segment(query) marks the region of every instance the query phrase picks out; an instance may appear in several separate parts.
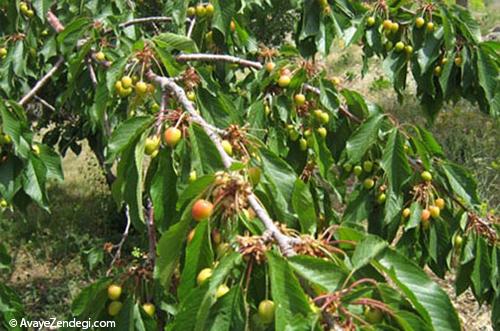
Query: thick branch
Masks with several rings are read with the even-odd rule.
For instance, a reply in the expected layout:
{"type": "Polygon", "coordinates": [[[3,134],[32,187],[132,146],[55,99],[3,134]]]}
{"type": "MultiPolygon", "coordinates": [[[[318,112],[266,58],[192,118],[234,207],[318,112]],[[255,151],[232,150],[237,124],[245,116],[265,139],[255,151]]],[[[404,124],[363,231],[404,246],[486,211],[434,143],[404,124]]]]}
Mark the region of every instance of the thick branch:
{"type": "MultiPolygon", "coordinates": [[[[151,71],[149,71],[146,76],[150,80],[161,86],[163,90],[168,90],[176,97],[178,101],[189,114],[190,114],[192,121],[200,125],[209,137],[216,147],[223,161],[225,168],[230,168],[234,160],[223,150],[221,138],[218,135],[212,128],[198,113],[191,102],[187,98],[185,91],[170,78],[158,76],[151,71]]],[[[268,231],[273,235],[285,256],[290,256],[295,255],[292,245],[296,240],[290,238],[282,233],[276,226],[267,212],[253,193],[248,194],[248,202],[255,212],[257,216],[261,219],[268,231]]]]}
{"type": "Polygon", "coordinates": [[[56,63],[53,68],[46,73],[35,85],[19,102],[20,105],[25,105],[49,80],[62,65],[63,65],[64,61],[64,57],[60,56],[62,57],[59,57],[56,63]]]}

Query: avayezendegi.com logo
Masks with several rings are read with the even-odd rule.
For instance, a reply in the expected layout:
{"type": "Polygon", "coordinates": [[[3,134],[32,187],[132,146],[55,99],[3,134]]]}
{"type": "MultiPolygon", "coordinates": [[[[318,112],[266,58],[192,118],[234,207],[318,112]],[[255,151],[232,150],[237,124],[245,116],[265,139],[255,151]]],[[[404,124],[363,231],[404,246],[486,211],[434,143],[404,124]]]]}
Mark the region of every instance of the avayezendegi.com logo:
{"type": "Polygon", "coordinates": [[[82,330],[86,330],[96,328],[115,328],[115,321],[102,321],[82,320],[78,320],[75,318],[71,320],[64,321],[58,320],[55,318],[51,318],[47,320],[30,320],[23,318],[19,320],[15,319],[11,319],[8,323],[11,328],[17,328],[15,327],[34,329],[53,329],[53,330],[61,328],[77,328],[82,330]]]}

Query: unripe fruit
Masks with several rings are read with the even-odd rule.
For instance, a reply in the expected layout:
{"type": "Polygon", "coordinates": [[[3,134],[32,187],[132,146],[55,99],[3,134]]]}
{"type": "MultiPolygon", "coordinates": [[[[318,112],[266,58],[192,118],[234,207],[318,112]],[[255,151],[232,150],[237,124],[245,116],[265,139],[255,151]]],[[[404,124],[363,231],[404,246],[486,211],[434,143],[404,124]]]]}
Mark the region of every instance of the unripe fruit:
{"type": "Polygon", "coordinates": [[[203,283],[211,277],[213,272],[211,268],[204,268],[206,269],[202,269],[197,276],[197,283],[198,285],[202,285],[203,283]]]}
{"type": "Polygon", "coordinates": [[[291,78],[287,75],[281,75],[278,81],[278,85],[283,88],[288,87],[291,81],[291,78]]]}
{"type": "Polygon", "coordinates": [[[433,32],[435,28],[435,26],[433,22],[428,22],[426,28],[427,31],[429,32],[433,32]]]}
{"type": "Polygon", "coordinates": [[[431,212],[427,209],[423,209],[425,210],[422,210],[421,216],[421,220],[424,221],[424,222],[429,220],[431,216],[431,212]]]}
{"type": "Polygon", "coordinates": [[[368,173],[372,172],[373,168],[373,162],[368,160],[363,162],[363,170],[368,173]]]}
{"type": "Polygon", "coordinates": [[[130,87],[126,89],[122,88],[118,90],[118,94],[122,97],[126,97],[130,95],[132,92],[132,88],[130,87]]]}
{"type": "Polygon", "coordinates": [[[136,83],[135,89],[136,93],[140,95],[144,95],[147,91],[148,90],[148,86],[145,82],[141,81],[140,81],[136,83]]]}
{"type": "Polygon", "coordinates": [[[406,218],[410,217],[411,213],[411,212],[410,208],[405,208],[402,213],[402,215],[405,219],[406,218]]]}
{"type": "Polygon", "coordinates": [[[460,248],[461,247],[463,243],[463,239],[461,235],[459,234],[458,233],[455,237],[454,241],[454,245],[456,248],[460,248]]]}
{"type": "Polygon", "coordinates": [[[363,185],[365,189],[370,189],[374,187],[375,183],[373,179],[369,178],[368,178],[364,180],[363,185]]]}
{"type": "Polygon", "coordinates": [[[190,91],[186,93],[186,95],[188,99],[188,100],[193,101],[197,100],[196,99],[196,95],[194,91],[190,91]]]}
{"type": "Polygon", "coordinates": [[[413,52],[413,47],[409,45],[405,46],[404,50],[407,55],[411,55],[413,52]]]}
{"type": "Polygon", "coordinates": [[[215,294],[216,298],[219,298],[223,296],[229,292],[230,291],[229,287],[225,284],[220,284],[217,289],[215,294]]]}
{"type": "Polygon", "coordinates": [[[341,82],[340,78],[336,77],[333,77],[331,80],[332,84],[336,86],[338,86],[342,83],[341,82]]]}
{"type": "Polygon", "coordinates": [[[132,78],[129,76],[123,76],[121,80],[122,87],[127,88],[131,87],[133,82],[132,83],[132,78]]]}
{"type": "Polygon", "coordinates": [[[258,185],[259,181],[260,183],[261,173],[261,169],[257,167],[252,167],[248,169],[248,173],[250,181],[254,186],[258,185]]]}
{"type": "Polygon", "coordinates": [[[323,8],[327,7],[329,4],[328,5],[328,0],[318,0],[319,5],[323,8]]]}
{"type": "Polygon", "coordinates": [[[321,128],[317,128],[316,130],[319,135],[323,138],[325,138],[327,135],[327,129],[323,127],[319,127],[321,128]]]}
{"type": "Polygon", "coordinates": [[[195,16],[196,12],[196,8],[194,7],[188,7],[187,12],[187,16],[190,17],[191,17],[195,16]]]}
{"type": "Polygon", "coordinates": [[[354,171],[353,171],[356,176],[362,175],[360,174],[363,172],[363,168],[360,165],[356,165],[354,168],[354,171]]]}
{"type": "Polygon", "coordinates": [[[442,210],[443,209],[445,208],[445,200],[441,198],[439,198],[435,200],[435,204],[438,208],[442,210]]]}
{"type": "Polygon", "coordinates": [[[96,53],[95,56],[96,60],[101,62],[105,60],[106,56],[105,55],[102,51],[100,51],[96,53]]]}
{"type": "Polygon", "coordinates": [[[384,193],[380,193],[377,197],[377,202],[380,204],[384,203],[386,200],[386,194],[384,193]]]}
{"type": "Polygon", "coordinates": [[[30,9],[28,10],[27,10],[25,14],[26,14],[26,16],[31,18],[32,17],[34,16],[34,11],[30,9]]]}
{"type": "Polygon", "coordinates": [[[151,317],[153,317],[155,313],[155,309],[156,310],[154,305],[150,303],[146,303],[142,305],[142,307],[146,314],[150,316],[151,317]]]}
{"type": "Polygon", "coordinates": [[[374,26],[374,25],[376,21],[375,17],[371,16],[367,18],[367,26],[370,27],[374,26]]]}
{"type": "Polygon", "coordinates": [[[122,287],[118,285],[114,284],[111,284],[107,289],[108,298],[113,301],[118,300],[122,293],[122,287]]]}
{"type": "Polygon", "coordinates": [[[197,178],[197,172],[194,170],[190,172],[188,180],[190,183],[195,181],[197,178]]]}
{"type": "Polygon", "coordinates": [[[3,198],[1,199],[0,200],[0,206],[2,209],[7,208],[8,204],[8,202],[3,198]]]}
{"type": "Polygon", "coordinates": [[[202,4],[200,4],[196,6],[196,14],[198,17],[202,17],[206,15],[207,13],[207,11],[204,5],[202,4]]]}
{"type": "Polygon", "coordinates": [[[213,205],[212,203],[208,201],[203,199],[199,199],[193,204],[192,209],[192,216],[195,221],[201,221],[208,218],[212,215],[213,211],[213,205]]]}
{"type": "Polygon", "coordinates": [[[396,33],[399,29],[399,24],[397,23],[392,23],[390,29],[391,32],[396,33]]]}
{"type": "Polygon", "coordinates": [[[258,315],[263,323],[267,324],[271,323],[274,319],[275,309],[275,305],[273,301],[269,300],[265,300],[261,301],[258,307],[258,315]]]}
{"type": "Polygon", "coordinates": [[[457,56],[454,60],[455,65],[457,66],[461,66],[463,61],[462,62],[462,58],[459,56],[457,56]]]}
{"type": "Polygon", "coordinates": [[[223,140],[222,143],[221,143],[224,150],[227,154],[231,156],[233,153],[233,151],[232,146],[230,142],[226,140],[223,140]]]}
{"type": "Polygon", "coordinates": [[[418,17],[415,22],[415,26],[420,29],[421,28],[425,25],[425,19],[422,17],[418,17]]]}
{"type": "Polygon", "coordinates": [[[306,139],[302,138],[299,141],[300,150],[303,151],[307,150],[308,144],[306,139]]]}
{"type": "Polygon", "coordinates": [[[112,316],[117,316],[120,311],[122,307],[122,303],[118,301],[114,301],[110,303],[107,310],[109,315],[112,316]]]}
{"type": "Polygon", "coordinates": [[[29,9],[27,4],[24,2],[20,2],[19,8],[22,13],[25,14],[26,14],[26,13],[29,9]]]}
{"type": "Polygon", "coordinates": [[[233,19],[230,23],[230,31],[234,33],[236,30],[236,25],[233,19]]]}
{"type": "Polygon", "coordinates": [[[31,148],[33,153],[38,156],[38,154],[39,156],[41,151],[39,146],[37,145],[32,145],[32,147],[31,148]]]}
{"type": "Polygon", "coordinates": [[[299,137],[299,132],[294,129],[290,129],[288,130],[288,134],[289,136],[291,141],[296,141],[299,137]]]}
{"type": "Polygon", "coordinates": [[[371,324],[377,324],[381,322],[383,318],[383,314],[381,310],[375,308],[367,307],[364,311],[364,316],[366,321],[371,324]]]}
{"type": "Polygon", "coordinates": [[[271,62],[267,62],[265,66],[266,71],[271,72],[273,71],[275,67],[275,63],[271,62]]]}
{"type": "Polygon", "coordinates": [[[448,58],[444,57],[443,57],[440,62],[440,64],[444,66],[448,61],[448,58]]]}
{"type": "Polygon", "coordinates": [[[388,51],[392,50],[392,49],[394,46],[392,42],[391,41],[387,41],[385,44],[385,48],[387,52],[388,51]]]}
{"type": "Polygon", "coordinates": [[[171,127],[166,130],[164,134],[165,142],[168,146],[173,147],[175,147],[181,139],[182,135],[182,131],[174,127],[171,127]]]}
{"type": "Polygon", "coordinates": [[[304,131],[304,135],[305,137],[309,137],[313,134],[312,133],[311,129],[308,129],[304,131]]]}
{"type": "Polygon", "coordinates": [[[4,144],[8,145],[8,144],[12,143],[12,139],[10,135],[6,134],[2,134],[4,135],[0,135],[0,145],[4,145],[4,144]]]}
{"type": "Polygon", "coordinates": [[[6,48],[5,47],[1,47],[0,50],[0,58],[3,58],[7,56],[8,52],[6,48]]]}
{"type": "Polygon", "coordinates": [[[299,106],[301,106],[305,104],[306,98],[304,94],[296,94],[294,97],[295,104],[299,106]]]}
{"type": "Polygon", "coordinates": [[[267,116],[271,113],[271,109],[267,104],[264,108],[265,115],[267,116]]]}
{"type": "Polygon", "coordinates": [[[344,171],[348,173],[351,172],[352,168],[352,165],[347,163],[348,164],[344,164],[343,167],[344,171]]]}
{"type": "Polygon", "coordinates": [[[156,137],[150,137],[146,139],[145,146],[145,153],[148,155],[152,155],[155,151],[159,149],[160,145],[161,142],[159,137],[155,136],[156,137]]]}
{"type": "Polygon", "coordinates": [[[425,181],[428,182],[432,181],[432,177],[431,173],[427,171],[423,171],[421,174],[422,181],[423,180],[425,181]]]}
{"type": "Polygon", "coordinates": [[[330,118],[328,113],[324,112],[321,114],[320,121],[323,124],[325,124],[329,123],[330,118]]]}
{"type": "Polygon", "coordinates": [[[400,52],[405,48],[405,44],[401,41],[400,41],[396,43],[395,48],[394,48],[396,52],[400,52]]]}
{"type": "Polygon", "coordinates": [[[225,255],[230,249],[230,245],[227,243],[220,243],[216,248],[217,257],[221,257],[225,255]]]}
{"type": "Polygon", "coordinates": [[[436,206],[430,206],[429,209],[430,213],[432,218],[438,218],[440,215],[440,209],[436,206]]]}
{"type": "Polygon", "coordinates": [[[384,20],[383,23],[383,28],[386,30],[390,30],[392,26],[392,21],[390,20],[384,20]]]}
{"type": "Polygon", "coordinates": [[[116,82],[114,86],[117,91],[120,92],[122,89],[123,91],[123,84],[121,80],[120,80],[116,82]]]}
{"type": "Polygon", "coordinates": [[[187,237],[187,242],[190,243],[193,239],[195,235],[196,232],[195,229],[192,229],[189,233],[187,237]]]}
{"type": "Polygon", "coordinates": [[[434,75],[436,76],[440,76],[442,71],[442,70],[441,66],[436,66],[434,69],[434,75]]]}
{"type": "Polygon", "coordinates": [[[210,3],[208,4],[207,4],[205,8],[206,10],[206,14],[209,16],[213,15],[214,11],[214,6],[210,3]]]}

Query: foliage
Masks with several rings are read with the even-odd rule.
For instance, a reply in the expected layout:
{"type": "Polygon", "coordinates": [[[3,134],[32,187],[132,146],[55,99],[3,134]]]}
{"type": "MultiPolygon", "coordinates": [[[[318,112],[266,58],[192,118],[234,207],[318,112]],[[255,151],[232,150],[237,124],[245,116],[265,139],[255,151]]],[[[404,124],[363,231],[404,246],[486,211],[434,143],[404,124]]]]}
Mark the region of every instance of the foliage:
{"type": "MultiPolygon", "coordinates": [[[[255,0],[237,1],[216,0],[190,8],[188,1],[116,2],[34,1],[30,3],[8,0],[0,1],[4,53],[0,67],[2,150],[0,191],[3,208],[25,209],[31,200],[47,210],[46,180],[63,178],[59,155],[70,149],[79,153],[81,140],[87,140],[105,172],[118,208],[123,208],[128,223],[121,243],[104,247],[114,256],[108,276],[85,288],[72,304],[72,314],[82,319],[115,319],[119,328],[146,330],[275,329],[365,328],[417,330],[458,330],[461,323],[447,295],[422,271],[425,265],[441,277],[458,262],[457,294],[470,287],[478,301],[493,304],[492,324],[498,325],[498,219],[482,212],[475,182],[469,171],[446,159],[443,150],[429,131],[416,125],[400,124],[357,92],[339,87],[337,80],[328,78],[313,56],[328,53],[335,38],[342,38],[346,46],[361,42],[365,58],[380,56],[396,91],[402,96],[409,69],[417,85],[417,94],[428,117],[434,118],[444,102],[465,98],[476,103],[483,112],[498,117],[498,43],[481,41],[478,25],[467,10],[439,2],[420,5],[412,1],[364,3],[341,1],[290,1],[286,11],[272,2],[255,0]],[[286,12],[299,18],[293,32],[294,43],[267,49],[247,27],[259,10],[263,18],[265,10],[286,12]],[[123,256],[121,250],[130,226],[143,235],[148,253],[123,256]],[[161,138],[170,127],[181,130],[181,139],[161,138]],[[130,21],[160,11],[169,17],[130,21]],[[112,282],[121,286],[118,295],[107,293],[112,282]],[[265,309],[258,309],[263,299],[275,301],[265,309]],[[156,312],[144,308],[146,303],[155,303],[156,312]],[[43,134],[43,142],[36,142],[34,132],[43,134]]],[[[2,287],[1,323],[22,310],[11,290],[2,287]]]]}

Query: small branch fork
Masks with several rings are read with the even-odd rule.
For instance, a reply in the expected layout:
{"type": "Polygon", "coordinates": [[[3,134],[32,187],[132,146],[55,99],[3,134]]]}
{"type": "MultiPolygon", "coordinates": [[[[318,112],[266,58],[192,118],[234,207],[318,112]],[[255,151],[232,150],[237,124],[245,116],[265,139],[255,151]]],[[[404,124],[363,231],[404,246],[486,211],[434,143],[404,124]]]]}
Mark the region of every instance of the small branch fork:
{"type": "Polygon", "coordinates": [[[121,251],[124,244],[128,236],[131,224],[131,220],[129,211],[129,207],[127,204],[125,207],[125,212],[127,223],[121,239],[119,243],[115,245],[112,247],[117,249],[110,264],[110,268],[108,269],[107,273],[108,277],[111,274],[112,268],[117,261],[121,256],[121,251]]]}
{"type": "MultiPolygon", "coordinates": [[[[220,155],[226,169],[230,168],[234,160],[225,152],[222,144],[222,140],[216,132],[198,113],[191,102],[188,99],[183,89],[171,78],[159,76],[150,71],[145,76],[152,81],[161,86],[163,90],[171,92],[191,117],[192,121],[200,125],[214,144],[220,155]]],[[[282,252],[286,256],[291,256],[295,255],[295,251],[293,249],[293,244],[295,244],[298,239],[291,238],[283,234],[277,227],[267,212],[253,193],[248,194],[248,201],[258,217],[262,220],[266,228],[276,240],[282,252]]]]}

